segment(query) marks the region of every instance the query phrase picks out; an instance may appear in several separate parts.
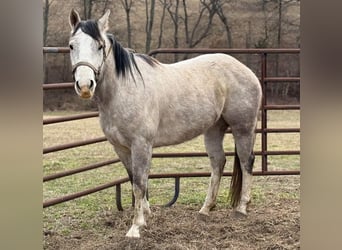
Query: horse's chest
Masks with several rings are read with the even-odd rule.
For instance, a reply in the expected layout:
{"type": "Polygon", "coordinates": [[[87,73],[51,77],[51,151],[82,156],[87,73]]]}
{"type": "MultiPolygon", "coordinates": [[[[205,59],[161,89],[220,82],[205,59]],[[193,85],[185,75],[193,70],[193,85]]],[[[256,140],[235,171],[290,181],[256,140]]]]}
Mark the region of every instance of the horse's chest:
{"type": "Polygon", "coordinates": [[[116,125],[111,122],[110,122],[105,118],[100,118],[100,122],[103,132],[110,143],[114,145],[121,145],[127,147],[129,147],[129,143],[127,139],[127,136],[125,136],[125,132],[116,125]]]}

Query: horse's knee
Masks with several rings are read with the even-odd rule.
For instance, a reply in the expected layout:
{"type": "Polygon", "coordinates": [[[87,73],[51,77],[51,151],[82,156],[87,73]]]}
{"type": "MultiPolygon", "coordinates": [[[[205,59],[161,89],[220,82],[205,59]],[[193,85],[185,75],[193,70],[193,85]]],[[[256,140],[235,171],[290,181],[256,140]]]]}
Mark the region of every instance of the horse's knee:
{"type": "Polygon", "coordinates": [[[144,195],[147,190],[148,180],[148,175],[147,175],[140,173],[135,173],[132,179],[133,189],[139,189],[144,195]]]}

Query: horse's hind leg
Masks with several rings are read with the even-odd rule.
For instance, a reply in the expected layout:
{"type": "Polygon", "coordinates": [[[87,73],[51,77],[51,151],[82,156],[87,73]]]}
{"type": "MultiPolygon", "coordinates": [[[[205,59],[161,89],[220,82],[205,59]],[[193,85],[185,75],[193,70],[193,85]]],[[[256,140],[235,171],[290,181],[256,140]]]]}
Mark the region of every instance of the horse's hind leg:
{"type": "Polygon", "coordinates": [[[255,125],[253,125],[248,128],[245,125],[239,128],[232,127],[232,132],[234,137],[236,148],[237,153],[239,158],[242,175],[242,180],[241,193],[240,200],[234,208],[235,212],[243,215],[247,215],[247,205],[250,201],[250,197],[252,180],[252,171],[254,160],[253,148],[255,139],[255,125]]]}
{"type": "Polygon", "coordinates": [[[210,210],[214,207],[216,203],[216,199],[218,191],[221,178],[226,160],[222,144],[225,133],[228,126],[225,121],[221,118],[217,123],[206,132],[204,136],[205,138],[205,142],[206,150],[210,159],[211,167],[212,168],[210,180],[206,198],[204,203],[199,213],[206,215],[208,215],[210,210]]]}

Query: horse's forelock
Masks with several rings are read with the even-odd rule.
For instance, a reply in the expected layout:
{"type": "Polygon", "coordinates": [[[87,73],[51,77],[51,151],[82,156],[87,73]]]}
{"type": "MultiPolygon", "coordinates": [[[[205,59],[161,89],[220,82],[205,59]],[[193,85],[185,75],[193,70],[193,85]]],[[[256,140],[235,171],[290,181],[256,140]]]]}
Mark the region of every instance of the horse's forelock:
{"type": "Polygon", "coordinates": [[[86,21],[80,21],[76,26],[74,30],[72,35],[76,35],[74,34],[80,29],[85,33],[92,37],[93,39],[97,41],[101,41],[102,39],[101,35],[97,22],[93,20],[88,20],[86,21]]]}

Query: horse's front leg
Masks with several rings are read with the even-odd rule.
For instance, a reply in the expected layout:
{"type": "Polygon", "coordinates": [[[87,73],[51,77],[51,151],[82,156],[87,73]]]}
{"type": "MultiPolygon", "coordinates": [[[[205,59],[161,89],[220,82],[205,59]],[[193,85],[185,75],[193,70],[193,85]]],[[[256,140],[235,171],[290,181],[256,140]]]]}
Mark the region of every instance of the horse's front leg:
{"type": "Polygon", "coordinates": [[[152,144],[147,142],[144,140],[138,140],[133,143],[131,150],[132,154],[132,184],[135,201],[134,213],[133,224],[125,236],[130,237],[140,238],[140,227],[145,226],[146,222],[144,216],[144,212],[150,213],[149,203],[148,202],[146,196],[148,180],[149,169],[151,161],[152,151],[152,144]]]}

